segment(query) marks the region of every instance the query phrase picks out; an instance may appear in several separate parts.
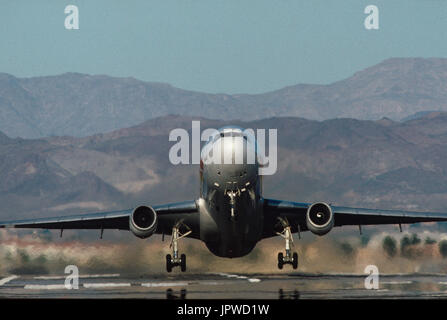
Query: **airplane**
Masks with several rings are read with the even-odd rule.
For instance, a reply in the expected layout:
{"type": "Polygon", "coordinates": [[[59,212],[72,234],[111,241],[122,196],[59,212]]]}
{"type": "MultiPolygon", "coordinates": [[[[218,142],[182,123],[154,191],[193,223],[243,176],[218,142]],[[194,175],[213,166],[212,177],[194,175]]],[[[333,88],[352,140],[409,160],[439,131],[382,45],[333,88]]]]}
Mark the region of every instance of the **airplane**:
{"type": "Polygon", "coordinates": [[[201,240],[213,254],[220,257],[235,258],[249,254],[260,240],[277,236],[283,237],[285,241],[285,252],[279,252],[277,265],[280,270],[286,264],[290,264],[294,270],[298,268],[298,252],[292,252],[293,234],[308,231],[320,236],[327,234],[333,228],[347,225],[356,226],[393,224],[399,225],[426,222],[436,222],[447,221],[447,213],[371,209],[334,206],[325,202],[306,203],[264,198],[262,194],[262,177],[258,169],[263,164],[255,137],[238,127],[228,126],[216,131],[202,148],[200,156],[200,190],[198,199],[182,202],[151,206],[143,205],[128,210],[83,214],[68,216],[0,222],[0,228],[28,228],[57,229],[61,231],[68,229],[96,229],[101,231],[101,239],[104,229],[128,230],[138,237],[144,239],[156,234],[166,235],[170,233],[172,254],[166,255],[166,271],[171,272],[173,268],[179,266],[182,272],[186,271],[186,254],[179,255],[179,241],[186,237],[201,240]],[[231,163],[209,161],[211,150],[221,152],[221,156],[230,156],[231,163]],[[255,161],[248,162],[246,150],[256,151],[255,161]],[[242,153],[242,164],[233,160],[242,153]]]}

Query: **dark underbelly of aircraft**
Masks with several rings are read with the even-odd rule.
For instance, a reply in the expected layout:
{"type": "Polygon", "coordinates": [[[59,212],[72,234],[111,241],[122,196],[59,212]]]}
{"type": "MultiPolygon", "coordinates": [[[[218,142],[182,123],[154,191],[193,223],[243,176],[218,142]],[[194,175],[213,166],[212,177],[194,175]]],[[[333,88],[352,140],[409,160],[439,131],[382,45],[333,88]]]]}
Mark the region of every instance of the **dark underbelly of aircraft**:
{"type": "Polygon", "coordinates": [[[235,238],[234,241],[227,241],[209,242],[205,242],[208,249],[215,255],[220,257],[235,258],[244,256],[250,253],[256,245],[257,241],[245,241],[235,238]]]}
{"type": "Polygon", "coordinates": [[[263,218],[262,205],[259,201],[259,196],[253,193],[251,196],[249,192],[244,192],[237,197],[233,206],[230,203],[228,195],[216,194],[209,200],[201,218],[201,240],[204,241],[209,250],[216,256],[233,258],[245,256],[251,252],[259,240],[261,240],[263,227],[263,218]],[[232,215],[232,207],[234,210],[234,215],[232,215]]]}
{"type": "Polygon", "coordinates": [[[204,241],[209,250],[216,256],[233,258],[245,256],[251,252],[256,245],[256,243],[260,240],[261,232],[261,222],[258,217],[249,219],[239,217],[240,219],[235,221],[231,221],[228,219],[223,223],[222,219],[218,225],[218,236],[212,240],[204,241]]]}

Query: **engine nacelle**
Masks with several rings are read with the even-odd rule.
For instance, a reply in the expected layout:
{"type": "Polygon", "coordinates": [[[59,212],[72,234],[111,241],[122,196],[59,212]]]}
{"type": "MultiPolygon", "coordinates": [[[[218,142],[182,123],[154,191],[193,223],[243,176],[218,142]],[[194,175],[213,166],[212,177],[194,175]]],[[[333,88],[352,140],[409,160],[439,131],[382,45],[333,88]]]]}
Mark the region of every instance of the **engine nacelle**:
{"type": "Polygon", "coordinates": [[[152,207],[144,206],[140,206],[135,209],[130,216],[129,221],[129,228],[135,236],[143,239],[149,237],[156,231],[158,220],[156,211],[152,207]]]}
{"type": "Polygon", "coordinates": [[[306,223],[309,230],[313,233],[321,236],[327,234],[331,230],[334,225],[334,217],[332,209],[328,204],[324,203],[313,203],[308,209],[306,215],[306,223]]]}

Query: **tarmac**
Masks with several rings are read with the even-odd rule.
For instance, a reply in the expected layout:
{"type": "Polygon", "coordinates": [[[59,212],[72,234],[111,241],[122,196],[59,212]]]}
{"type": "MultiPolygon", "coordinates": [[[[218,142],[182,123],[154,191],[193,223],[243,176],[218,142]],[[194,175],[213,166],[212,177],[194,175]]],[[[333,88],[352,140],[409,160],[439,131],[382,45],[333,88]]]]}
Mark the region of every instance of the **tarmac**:
{"type": "Polygon", "coordinates": [[[147,275],[101,274],[80,275],[77,286],[75,282],[69,281],[65,284],[67,275],[4,275],[0,277],[0,298],[10,298],[83,299],[117,299],[263,299],[421,299],[432,299],[447,298],[447,275],[441,274],[420,274],[380,275],[377,289],[366,289],[365,284],[366,275],[344,274],[311,274],[299,273],[255,274],[207,273],[201,274],[184,272],[182,273],[175,271],[171,273],[147,275]]]}

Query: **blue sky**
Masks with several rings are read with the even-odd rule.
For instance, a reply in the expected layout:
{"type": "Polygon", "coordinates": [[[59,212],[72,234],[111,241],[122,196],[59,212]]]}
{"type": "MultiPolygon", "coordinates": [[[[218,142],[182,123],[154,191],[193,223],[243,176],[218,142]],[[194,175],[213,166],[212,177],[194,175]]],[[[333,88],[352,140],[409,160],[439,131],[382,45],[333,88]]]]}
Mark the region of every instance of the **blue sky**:
{"type": "Polygon", "coordinates": [[[345,0],[274,1],[256,0],[177,0],[152,1],[148,0],[118,1],[88,0],[51,0],[29,1],[3,1],[0,10],[0,71],[23,77],[49,75],[72,72],[118,76],[129,76],[148,81],[165,82],[184,89],[216,93],[261,93],[300,83],[328,83],[348,77],[357,71],[391,57],[447,57],[447,0],[387,0],[383,1],[345,0]],[[363,25],[365,7],[372,4],[379,7],[380,30],[366,30],[363,25]],[[64,28],[65,6],[70,4],[79,6],[80,30],[68,30],[64,28]]]}

